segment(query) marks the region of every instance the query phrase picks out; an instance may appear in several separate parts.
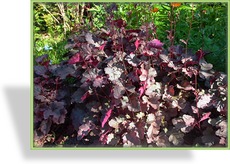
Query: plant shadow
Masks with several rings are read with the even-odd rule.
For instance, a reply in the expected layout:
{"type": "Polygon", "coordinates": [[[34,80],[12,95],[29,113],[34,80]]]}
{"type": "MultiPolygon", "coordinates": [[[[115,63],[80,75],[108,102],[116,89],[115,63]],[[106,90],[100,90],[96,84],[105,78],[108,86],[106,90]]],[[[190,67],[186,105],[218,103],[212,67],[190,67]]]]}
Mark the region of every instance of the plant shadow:
{"type": "Polygon", "coordinates": [[[30,127],[32,124],[30,121],[30,112],[32,112],[32,109],[30,109],[30,87],[23,86],[19,87],[15,86],[8,86],[4,88],[4,89],[12,119],[17,136],[14,138],[18,138],[19,149],[23,158],[27,160],[35,160],[54,159],[58,160],[75,159],[86,160],[84,159],[95,160],[108,160],[115,159],[124,161],[125,160],[136,160],[138,161],[158,159],[164,159],[169,161],[174,160],[187,160],[193,158],[192,151],[188,150],[148,150],[150,151],[142,150],[132,150],[128,151],[120,150],[67,150],[69,151],[63,150],[54,151],[50,150],[30,150],[30,127]]]}

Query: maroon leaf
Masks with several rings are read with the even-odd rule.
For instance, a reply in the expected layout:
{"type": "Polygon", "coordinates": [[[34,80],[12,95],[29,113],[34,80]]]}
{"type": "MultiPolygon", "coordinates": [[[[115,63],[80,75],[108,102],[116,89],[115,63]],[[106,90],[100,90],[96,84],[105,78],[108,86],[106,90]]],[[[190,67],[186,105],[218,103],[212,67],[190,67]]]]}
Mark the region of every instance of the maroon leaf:
{"type": "Polygon", "coordinates": [[[115,26],[119,28],[124,27],[126,26],[126,22],[124,20],[120,19],[116,20],[113,21],[113,22],[115,26]]]}
{"type": "Polygon", "coordinates": [[[200,51],[199,49],[196,53],[196,57],[197,55],[198,61],[202,60],[200,59],[203,58],[205,54],[204,51],[200,49],[200,51]]]}
{"type": "Polygon", "coordinates": [[[202,118],[198,121],[201,122],[205,120],[211,118],[209,117],[211,114],[211,112],[210,112],[203,114],[202,118]]]}
{"type": "Polygon", "coordinates": [[[199,63],[196,61],[187,61],[183,63],[185,64],[184,65],[186,68],[190,66],[193,66],[199,63]]]}
{"type": "Polygon", "coordinates": [[[99,50],[103,51],[106,45],[106,43],[102,44],[99,48],[99,50]]]}
{"type": "Polygon", "coordinates": [[[137,50],[140,44],[140,40],[138,38],[135,42],[135,44],[136,50],[137,50]]]}
{"type": "Polygon", "coordinates": [[[111,115],[112,111],[112,109],[109,109],[106,113],[103,119],[101,127],[103,128],[106,122],[107,122],[111,115]]]}
{"type": "Polygon", "coordinates": [[[81,97],[81,101],[83,101],[90,95],[88,91],[81,97]]]}
{"type": "Polygon", "coordinates": [[[70,58],[68,62],[69,64],[73,64],[77,63],[81,61],[81,55],[78,53],[76,54],[72,57],[70,58]]]}
{"type": "Polygon", "coordinates": [[[169,87],[168,85],[168,91],[171,96],[174,96],[175,93],[174,86],[170,85],[169,87]]]}
{"type": "Polygon", "coordinates": [[[134,112],[139,112],[140,110],[140,101],[139,103],[137,94],[131,94],[133,95],[129,96],[129,103],[126,104],[128,104],[127,107],[128,105],[128,110],[134,112]]]}
{"type": "Polygon", "coordinates": [[[145,123],[140,121],[141,122],[137,122],[136,127],[137,127],[137,131],[139,135],[140,139],[144,139],[145,131],[145,123]]]}
{"type": "Polygon", "coordinates": [[[123,136],[123,143],[125,139],[127,140],[126,143],[127,141],[132,143],[134,145],[140,145],[141,144],[140,139],[138,136],[138,132],[133,130],[132,130],[126,134],[124,138],[123,136]]]}
{"type": "Polygon", "coordinates": [[[149,42],[148,46],[152,48],[162,48],[163,44],[164,43],[160,42],[161,41],[157,39],[153,39],[153,40],[149,42]]]}
{"type": "Polygon", "coordinates": [[[101,135],[99,139],[100,142],[101,140],[102,144],[106,144],[107,142],[107,137],[108,139],[107,135],[108,136],[107,134],[111,131],[109,130],[104,133],[102,134],[101,135]]]}
{"type": "Polygon", "coordinates": [[[147,85],[146,81],[145,83],[144,81],[143,86],[140,87],[139,90],[140,93],[139,98],[142,96],[146,89],[147,85]]]}

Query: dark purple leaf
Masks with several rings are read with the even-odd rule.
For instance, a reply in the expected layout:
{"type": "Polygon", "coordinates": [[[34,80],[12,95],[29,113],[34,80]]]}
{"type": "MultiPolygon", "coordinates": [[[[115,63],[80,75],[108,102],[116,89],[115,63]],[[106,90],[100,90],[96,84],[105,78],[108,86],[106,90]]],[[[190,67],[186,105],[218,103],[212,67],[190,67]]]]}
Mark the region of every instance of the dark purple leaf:
{"type": "Polygon", "coordinates": [[[115,137],[116,136],[112,133],[111,133],[107,135],[107,139],[106,143],[109,145],[114,146],[119,142],[119,139],[115,137]]]}
{"type": "Polygon", "coordinates": [[[45,119],[48,119],[49,117],[52,118],[53,123],[60,124],[64,123],[67,111],[64,106],[64,103],[63,102],[59,102],[55,101],[51,103],[49,108],[48,108],[44,111],[44,115],[43,113],[45,119]]]}
{"type": "Polygon", "coordinates": [[[48,60],[48,55],[46,54],[41,56],[40,56],[35,59],[35,61],[39,64],[43,63],[44,61],[48,60]]]}
{"type": "Polygon", "coordinates": [[[76,92],[74,92],[74,94],[70,97],[72,98],[72,102],[80,103],[84,102],[82,100],[82,98],[86,92],[85,89],[79,88],[79,90],[78,88],[76,92]]]}
{"type": "Polygon", "coordinates": [[[127,103],[128,109],[130,111],[135,112],[139,112],[140,110],[140,102],[138,100],[138,95],[136,94],[131,94],[133,95],[129,96],[129,103],[127,103]]]}
{"type": "Polygon", "coordinates": [[[36,98],[34,99],[41,100],[39,101],[43,102],[47,101],[46,97],[42,95],[38,95],[34,97],[36,98]]]}
{"type": "Polygon", "coordinates": [[[79,127],[79,126],[83,124],[84,116],[85,118],[86,113],[85,111],[79,108],[74,108],[71,114],[72,123],[76,131],[79,127]]]}
{"type": "Polygon", "coordinates": [[[59,89],[58,88],[56,98],[57,100],[61,100],[66,97],[69,97],[70,95],[70,93],[67,87],[59,89]]]}
{"type": "Polygon", "coordinates": [[[47,68],[44,66],[34,66],[34,70],[35,74],[45,77],[48,77],[45,75],[47,72],[47,68]]]}
{"type": "Polygon", "coordinates": [[[45,110],[43,114],[44,119],[48,119],[51,115],[52,117],[53,112],[50,108],[49,108],[45,110]]]}
{"type": "Polygon", "coordinates": [[[52,118],[53,122],[57,124],[61,124],[64,123],[67,111],[64,106],[64,103],[62,102],[53,102],[52,104],[51,102],[51,106],[52,114],[50,115],[54,116],[52,118]]]}
{"type": "Polygon", "coordinates": [[[45,120],[44,119],[41,123],[40,128],[41,132],[45,135],[49,133],[52,123],[53,122],[49,119],[45,120]]]}
{"type": "Polygon", "coordinates": [[[139,121],[139,123],[138,121],[136,125],[137,129],[138,135],[141,140],[144,139],[145,135],[145,123],[141,121],[139,121]]]}
{"type": "Polygon", "coordinates": [[[216,126],[219,128],[216,132],[215,134],[218,136],[223,137],[227,138],[225,137],[227,137],[228,129],[227,121],[225,120],[223,121],[222,121],[216,126]]]}
{"type": "Polygon", "coordinates": [[[138,75],[134,72],[130,72],[128,75],[128,78],[132,80],[132,82],[136,82],[140,80],[139,79],[138,75]]]}
{"type": "Polygon", "coordinates": [[[127,55],[125,59],[128,63],[134,67],[137,67],[139,65],[140,61],[140,59],[138,59],[136,55],[132,53],[128,55],[127,55]]]}
{"type": "Polygon", "coordinates": [[[40,94],[42,89],[41,86],[37,85],[34,85],[34,96],[36,97],[40,94]]]}
{"type": "Polygon", "coordinates": [[[113,94],[115,99],[120,99],[125,92],[125,90],[124,86],[120,85],[115,85],[113,89],[113,94]]]}
{"type": "Polygon", "coordinates": [[[88,135],[88,133],[96,126],[90,121],[88,121],[88,122],[80,126],[78,132],[77,139],[80,140],[84,137],[88,135]]]}
{"type": "Polygon", "coordinates": [[[140,139],[138,135],[138,132],[133,130],[132,130],[126,134],[123,138],[123,142],[125,146],[125,142],[127,142],[127,141],[132,143],[134,145],[140,145],[141,144],[140,139]]]}
{"type": "Polygon", "coordinates": [[[75,70],[73,66],[71,65],[64,65],[60,67],[58,67],[58,68],[54,70],[54,73],[57,77],[58,75],[61,79],[65,79],[68,75],[74,75],[75,74],[75,70]]]}

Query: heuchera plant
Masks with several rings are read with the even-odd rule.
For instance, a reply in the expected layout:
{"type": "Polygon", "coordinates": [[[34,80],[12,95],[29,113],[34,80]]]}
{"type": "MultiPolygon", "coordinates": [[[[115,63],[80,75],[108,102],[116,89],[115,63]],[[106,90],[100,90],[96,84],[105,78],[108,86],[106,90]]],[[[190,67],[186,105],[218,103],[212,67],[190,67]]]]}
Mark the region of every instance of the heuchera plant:
{"type": "Polygon", "coordinates": [[[157,28],[152,24],[147,24],[136,30],[125,30],[126,23],[122,19],[109,21],[107,25],[108,29],[104,29],[94,34],[86,32],[74,37],[67,47],[72,50],[69,54],[69,59],[57,65],[50,65],[47,54],[36,59],[37,64],[34,68],[34,142],[36,146],[53,146],[62,144],[64,146],[105,146],[128,147],[132,146],[155,147],[223,146],[227,146],[227,76],[223,73],[214,71],[211,64],[206,62],[204,58],[205,54],[201,49],[194,54],[188,53],[180,46],[169,47],[169,51],[163,48],[164,44],[152,35],[157,28]]]}

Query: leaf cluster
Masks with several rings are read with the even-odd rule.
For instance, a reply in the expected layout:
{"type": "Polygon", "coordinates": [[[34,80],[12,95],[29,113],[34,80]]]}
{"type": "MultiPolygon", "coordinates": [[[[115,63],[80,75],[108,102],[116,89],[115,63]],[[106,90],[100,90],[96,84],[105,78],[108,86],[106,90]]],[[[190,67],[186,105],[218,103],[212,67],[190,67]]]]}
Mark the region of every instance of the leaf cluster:
{"type": "Polygon", "coordinates": [[[213,70],[213,65],[204,60],[205,53],[199,49],[195,54],[187,52],[181,45],[170,47],[170,51],[163,48],[164,43],[154,37],[155,25],[150,23],[143,25],[138,29],[126,29],[127,23],[121,19],[107,21],[107,29],[102,29],[94,33],[86,32],[71,37],[71,41],[66,46],[69,50],[68,59],[58,64],[50,64],[47,54],[36,59],[37,64],[34,68],[34,142],[36,146],[53,146],[57,145],[81,147],[86,146],[99,146],[134,147],[139,146],[148,147],[219,146],[227,146],[227,76],[223,73],[213,70]]]}

